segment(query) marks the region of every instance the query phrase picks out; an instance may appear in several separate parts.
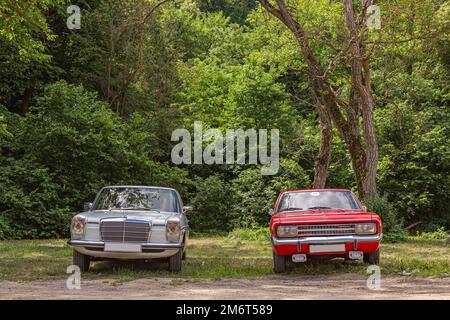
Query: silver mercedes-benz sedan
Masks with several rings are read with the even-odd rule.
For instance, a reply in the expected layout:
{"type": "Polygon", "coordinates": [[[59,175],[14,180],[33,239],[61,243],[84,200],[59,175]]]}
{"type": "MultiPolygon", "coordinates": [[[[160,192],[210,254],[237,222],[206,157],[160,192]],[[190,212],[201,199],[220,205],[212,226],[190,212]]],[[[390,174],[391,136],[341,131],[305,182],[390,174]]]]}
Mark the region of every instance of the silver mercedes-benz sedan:
{"type": "Polygon", "coordinates": [[[158,187],[140,186],[108,186],[100,190],[93,203],[84,204],[85,212],[78,214],[73,218],[70,229],[71,237],[69,244],[74,247],[73,258],[73,263],[79,267],[82,272],[89,270],[90,262],[94,260],[112,259],[129,260],[163,258],[168,260],[169,270],[173,272],[181,271],[182,261],[185,257],[186,244],[188,237],[188,221],[186,214],[193,209],[183,205],[181,197],[175,189],[158,187]]]}

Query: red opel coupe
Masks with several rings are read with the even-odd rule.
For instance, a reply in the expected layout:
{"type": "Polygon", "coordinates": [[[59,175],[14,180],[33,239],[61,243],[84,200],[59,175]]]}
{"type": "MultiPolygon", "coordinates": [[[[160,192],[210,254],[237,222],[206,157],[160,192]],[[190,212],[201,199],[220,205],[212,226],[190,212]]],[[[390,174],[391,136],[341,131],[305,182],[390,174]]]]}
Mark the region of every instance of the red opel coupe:
{"type": "Polygon", "coordinates": [[[308,259],[322,258],[327,259],[342,257],[346,259],[361,260],[370,264],[379,265],[379,248],[382,237],[382,226],[381,219],[377,214],[367,211],[352,191],[344,189],[302,189],[284,192],[280,194],[273,210],[269,212],[272,216],[270,223],[270,234],[273,247],[274,269],[276,273],[284,272],[286,268],[286,263],[289,259],[295,262],[304,262],[308,259]]]}

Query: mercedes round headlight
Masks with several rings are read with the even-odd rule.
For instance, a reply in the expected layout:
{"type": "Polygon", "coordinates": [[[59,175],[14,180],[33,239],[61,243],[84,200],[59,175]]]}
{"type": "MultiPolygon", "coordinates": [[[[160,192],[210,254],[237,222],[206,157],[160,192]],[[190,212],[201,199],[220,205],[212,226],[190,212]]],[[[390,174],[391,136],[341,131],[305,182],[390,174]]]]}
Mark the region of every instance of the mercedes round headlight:
{"type": "Polygon", "coordinates": [[[277,229],[277,233],[278,237],[297,237],[298,235],[298,227],[295,225],[279,225],[277,229]]]}
{"type": "Polygon", "coordinates": [[[170,242],[177,242],[180,240],[181,234],[181,230],[180,221],[177,219],[173,219],[166,222],[166,239],[170,242]]]}
{"type": "Polygon", "coordinates": [[[377,227],[375,223],[359,223],[361,224],[356,224],[355,232],[360,235],[375,234],[377,231],[377,227]]]}
{"type": "Polygon", "coordinates": [[[81,216],[76,216],[72,219],[70,231],[71,229],[71,235],[73,239],[78,238],[78,239],[82,237],[84,233],[85,223],[85,218],[81,216]]]}

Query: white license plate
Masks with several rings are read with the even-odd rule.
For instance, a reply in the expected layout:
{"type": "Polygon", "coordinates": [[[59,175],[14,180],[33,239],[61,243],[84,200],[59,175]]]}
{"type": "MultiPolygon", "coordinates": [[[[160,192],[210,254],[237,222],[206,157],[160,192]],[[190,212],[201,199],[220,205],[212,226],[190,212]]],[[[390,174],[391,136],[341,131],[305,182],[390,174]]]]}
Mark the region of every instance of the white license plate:
{"type": "Polygon", "coordinates": [[[141,252],[141,246],[140,244],[122,243],[112,243],[106,242],[105,244],[104,251],[113,252],[141,252]]]}
{"type": "Polygon", "coordinates": [[[345,244],[331,244],[329,245],[310,245],[309,250],[310,248],[310,253],[320,253],[339,252],[345,252],[345,244]]]}
{"type": "Polygon", "coordinates": [[[307,258],[306,254],[296,254],[292,255],[292,261],[297,263],[300,262],[306,262],[307,258]]]}

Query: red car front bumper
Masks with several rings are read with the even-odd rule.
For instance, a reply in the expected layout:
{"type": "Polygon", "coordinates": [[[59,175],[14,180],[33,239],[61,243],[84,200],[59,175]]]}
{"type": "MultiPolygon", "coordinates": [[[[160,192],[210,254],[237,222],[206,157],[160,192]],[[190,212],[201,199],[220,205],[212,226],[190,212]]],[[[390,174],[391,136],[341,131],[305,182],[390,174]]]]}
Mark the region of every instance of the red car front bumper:
{"type": "Polygon", "coordinates": [[[354,235],[350,236],[311,237],[297,238],[278,238],[272,237],[272,243],[275,253],[279,255],[290,255],[302,253],[303,254],[322,255],[326,255],[330,254],[335,255],[345,255],[352,251],[360,251],[364,253],[368,253],[376,251],[379,247],[382,238],[382,234],[375,234],[377,235],[361,236],[354,235]],[[325,252],[310,252],[310,246],[312,245],[316,246],[321,245],[333,245],[336,244],[344,244],[345,249],[341,251],[325,252]]]}

